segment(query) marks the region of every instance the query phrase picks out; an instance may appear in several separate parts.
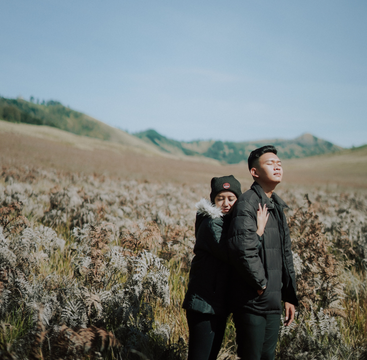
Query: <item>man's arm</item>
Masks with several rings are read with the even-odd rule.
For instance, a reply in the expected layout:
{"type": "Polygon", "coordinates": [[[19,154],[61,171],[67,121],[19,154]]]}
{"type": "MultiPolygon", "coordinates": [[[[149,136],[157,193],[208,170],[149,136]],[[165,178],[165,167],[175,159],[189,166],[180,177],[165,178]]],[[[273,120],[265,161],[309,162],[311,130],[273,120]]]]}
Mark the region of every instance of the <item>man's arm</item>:
{"type": "Polygon", "coordinates": [[[284,213],[283,214],[283,223],[285,236],[284,251],[284,256],[286,264],[283,264],[286,266],[289,278],[285,282],[284,280],[285,285],[282,289],[282,300],[286,303],[290,303],[296,306],[298,305],[298,300],[296,294],[296,289],[295,272],[293,262],[293,254],[291,248],[291,241],[289,227],[288,227],[284,213]]]}
{"type": "Polygon", "coordinates": [[[284,324],[285,326],[289,326],[293,321],[295,316],[295,307],[293,304],[286,302],[284,303],[285,309],[285,319],[284,324]]]}

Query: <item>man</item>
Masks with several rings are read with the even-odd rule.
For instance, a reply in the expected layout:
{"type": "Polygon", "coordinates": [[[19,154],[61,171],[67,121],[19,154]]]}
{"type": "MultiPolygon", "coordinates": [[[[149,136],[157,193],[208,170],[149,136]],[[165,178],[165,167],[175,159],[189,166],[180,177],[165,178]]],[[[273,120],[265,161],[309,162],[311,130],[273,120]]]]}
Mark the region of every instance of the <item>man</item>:
{"type": "Polygon", "coordinates": [[[231,298],[233,309],[233,316],[236,328],[236,339],[238,347],[238,356],[243,360],[269,360],[274,359],[282,309],[281,301],[283,300],[285,309],[285,325],[290,325],[294,318],[295,308],[298,304],[289,230],[283,210],[287,206],[280,197],[274,193],[274,188],[282,181],[283,169],[274,146],[268,145],[252,151],[248,159],[248,167],[254,181],[250,189],[240,196],[235,206],[229,232],[228,246],[229,250],[229,258],[234,266],[231,287],[231,298]],[[257,231],[257,211],[263,212],[267,209],[269,216],[263,234],[257,231]]]}

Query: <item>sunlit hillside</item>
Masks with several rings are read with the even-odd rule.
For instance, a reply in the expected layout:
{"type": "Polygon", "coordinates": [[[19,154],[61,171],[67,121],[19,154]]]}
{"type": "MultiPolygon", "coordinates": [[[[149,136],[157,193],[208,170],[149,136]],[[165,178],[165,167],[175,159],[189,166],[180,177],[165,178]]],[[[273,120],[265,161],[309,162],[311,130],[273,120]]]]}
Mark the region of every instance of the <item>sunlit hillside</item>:
{"type": "Polygon", "coordinates": [[[342,186],[346,187],[367,188],[367,146],[357,148],[348,150],[344,150],[338,153],[330,155],[324,155],[301,159],[293,159],[285,161],[286,175],[285,180],[290,183],[299,183],[312,185],[316,185],[320,184],[333,186],[334,185],[342,186]]]}
{"type": "MultiPolygon", "coordinates": [[[[233,174],[241,181],[245,190],[251,183],[251,178],[248,173],[246,159],[242,163],[233,165],[224,165],[214,160],[200,157],[177,156],[157,151],[153,148],[146,148],[129,144],[121,144],[79,136],[50,127],[22,124],[16,124],[0,121],[0,156],[1,164],[15,164],[63,171],[102,174],[129,179],[172,181],[182,183],[207,183],[212,176],[219,176],[225,174],[233,174]]],[[[283,187],[287,184],[300,184],[314,186],[337,186],[363,188],[367,188],[367,146],[350,150],[343,150],[336,154],[317,156],[299,159],[291,159],[283,161],[285,173],[283,187]]]]}
{"type": "MultiPolygon", "coordinates": [[[[0,119],[5,120],[11,124],[27,124],[50,127],[54,129],[59,129],[74,134],[102,140],[106,140],[117,143],[147,150],[153,152],[161,152],[153,146],[124,131],[110,126],[90,116],[69,108],[56,101],[50,101],[38,103],[27,101],[21,98],[13,99],[7,99],[0,96],[0,119]]],[[[33,134],[39,135],[45,132],[44,127],[37,129],[35,130],[28,130],[33,134]]],[[[32,129],[27,126],[22,129],[32,129]]]]}
{"type": "MultiPolygon", "coordinates": [[[[35,102],[32,97],[29,102],[22,98],[8,99],[0,96],[0,119],[17,124],[28,124],[40,126],[46,126],[66,131],[76,135],[103,140],[147,150],[151,152],[170,154],[176,156],[204,157],[220,161],[227,164],[237,164],[243,161],[253,149],[271,143],[277,147],[279,155],[284,159],[300,158],[312,156],[339,152],[342,148],[330,142],[307,133],[293,139],[262,139],[253,141],[237,142],[214,140],[200,140],[187,142],[170,139],[153,130],[149,130],[137,133],[133,135],[91,117],[53,100],[35,102]]],[[[38,128],[33,134],[39,134],[45,131],[38,128]]],[[[125,119],[125,124],[130,120],[125,119]]]]}
{"type": "Polygon", "coordinates": [[[126,145],[75,135],[58,129],[42,126],[22,124],[16,124],[0,121],[0,158],[1,164],[21,165],[67,172],[104,175],[130,179],[162,181],[172,181],[182,183],[206,183],[208,178],[220,174],[224,171],[233,173],[243,179],[246,175],[241,166],[234,166],[224,167],[214,160],[203,158],[176,156],[149,149],[126,145]]]}

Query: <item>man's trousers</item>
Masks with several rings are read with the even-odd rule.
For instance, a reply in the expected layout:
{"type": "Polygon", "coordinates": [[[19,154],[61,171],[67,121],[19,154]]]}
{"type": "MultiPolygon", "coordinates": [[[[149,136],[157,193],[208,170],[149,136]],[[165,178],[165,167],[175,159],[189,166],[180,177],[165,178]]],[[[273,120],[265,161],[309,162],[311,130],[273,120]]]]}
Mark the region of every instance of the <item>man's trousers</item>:
{"type": "Polygon", "coordinates": [[[240,310],[234,312],[233,317],[236,329],[236,341],[238,346],[237,355],[242,360],[273,360],[275,356],[275,352],[280,324],[280,314],[257,315],[240,310]]]}

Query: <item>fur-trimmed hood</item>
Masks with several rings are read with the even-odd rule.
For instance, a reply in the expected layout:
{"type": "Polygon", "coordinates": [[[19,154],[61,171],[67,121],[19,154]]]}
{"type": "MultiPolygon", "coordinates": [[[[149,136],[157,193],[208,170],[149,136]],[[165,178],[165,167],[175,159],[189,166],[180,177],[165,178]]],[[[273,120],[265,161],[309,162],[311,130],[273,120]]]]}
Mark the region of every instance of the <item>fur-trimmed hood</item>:
{"type": "Polygon", "coordinates": [[[197,214],[199,215],[208,216],[214,219],[222,217],[224,215],[221,210],[221,209],[217,207],[208,200],[204,198],[202,198],[199,202],[194,205],[197,209],[197,214]]]}

